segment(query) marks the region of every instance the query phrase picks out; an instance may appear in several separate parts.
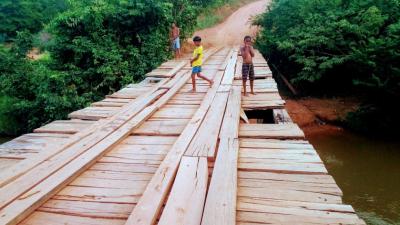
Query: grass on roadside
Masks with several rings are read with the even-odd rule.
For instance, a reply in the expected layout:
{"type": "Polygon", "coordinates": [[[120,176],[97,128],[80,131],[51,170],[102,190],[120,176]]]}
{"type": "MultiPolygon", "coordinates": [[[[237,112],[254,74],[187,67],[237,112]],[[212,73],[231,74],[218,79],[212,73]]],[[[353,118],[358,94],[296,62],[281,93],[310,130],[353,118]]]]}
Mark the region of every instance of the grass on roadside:
{"type": "Polygon", "coordinates": [[[244,5],[248,4],[252,2],[255,2],[257,0],[230,0],[225,3],[226,4],[220,5],[216,5],[210,6],[204,9],[197,19],[197,23],[196,30],[199,30],[211,27],[223,21],[238,9],[244,5]]]}

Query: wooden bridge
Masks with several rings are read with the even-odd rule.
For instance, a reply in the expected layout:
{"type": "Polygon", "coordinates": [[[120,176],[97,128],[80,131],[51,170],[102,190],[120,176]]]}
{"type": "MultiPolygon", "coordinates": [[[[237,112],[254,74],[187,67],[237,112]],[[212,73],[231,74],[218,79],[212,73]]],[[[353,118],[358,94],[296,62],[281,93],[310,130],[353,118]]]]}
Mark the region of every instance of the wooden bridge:
{"type": "Polygon", "coordinates": [[[203,80],[198,80],[198,92],[190,92],[191,87],[188,60],[166,62],[148,74],[143,82],[129,86],[84,109],[71,113],[70,120],[55,121],[0,146],[0,224],[60,225],[65,224],[114,225],[123,224],[217,225],[296,224],[365,224],[355,213],[352,206],[342,204],[342,192],[328,173],[317,153],[305,138],[300,128],[293,123],[285,110],[275,82],[266,62],[258,52],[254,60],[256,77],[255,86],[256,95],[242,98],[240,76],[241,60],[235,48],[224,48],[206,50],[203,69],[206,76],[214,79],[215,83],[211,88],[203,80]]]}

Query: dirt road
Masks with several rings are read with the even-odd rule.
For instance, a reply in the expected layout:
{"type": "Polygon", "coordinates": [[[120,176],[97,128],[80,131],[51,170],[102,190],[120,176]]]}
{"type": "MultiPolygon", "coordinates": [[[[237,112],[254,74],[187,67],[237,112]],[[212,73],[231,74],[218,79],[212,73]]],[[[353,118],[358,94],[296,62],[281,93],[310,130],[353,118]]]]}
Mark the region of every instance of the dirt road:
{"type": "Polygon", "coordinates": [[[222,23],[214,27],[205,29],[197,32],[194,34],[201,36],[205,45],[219,46],[221,45],[225,46],[230,45],[237,45],[241,44],[245,35],[255,36],[257,31],[257,27],[251,25],[251,21],[253,17],[266,11],[266,7],[270,1],[268,0],[261,0],[249,4],[239,9],[230,16],[222,23]]]}

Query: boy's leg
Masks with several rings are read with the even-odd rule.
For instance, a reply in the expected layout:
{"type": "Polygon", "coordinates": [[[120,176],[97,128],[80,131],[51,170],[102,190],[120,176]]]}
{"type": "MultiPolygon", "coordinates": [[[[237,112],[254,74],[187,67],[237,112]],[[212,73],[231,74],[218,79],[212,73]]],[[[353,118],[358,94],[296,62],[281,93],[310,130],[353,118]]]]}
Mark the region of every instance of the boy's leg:
{"type": "Polygon", "coordinates": [[[242,64],[242,78],[243,94],[244,96],[248,96],[246,88],[246,84],[249,73],[249,69],[248,64],[242,64]]]}
{"type": "Polygon", "coordinates": [[[213,83],[213,81],[202,75],[200,71],[198,74],[197,74],[199,78],[201,78],[209,82],[210,83],[210,87],[213,83]]]}
{"type": "Polygon", "coordinates": [[[254,70],[254,66],[255,65],[251,64],[249,70],[249,76],[250,82],[251,94],[255,95],[253,87],[254,85],[255,75],[254,70]]]}
{"type": "Polygon", "coordinates": [[[213,83],[213,81],[204,76],[200,73],[198,73],[198,77],[203,79],[209,82],[211,86],[213,83]]]}
{"type": "Polygon", "coordinates": [[[209,81],[207,82],[211,84],[213,81],[209,79],[202,74],[200,73],[198,73],[197,76],[204,80],[209,81]]]}
{"type": "Polygon", "coordinates": [[[191,74],[192,86],[192,92],[196,92],[196,83],[195,78],[196,80],[196,74],[194,73],[191,74]]]}
{"type": "Polygon", "coordinates": [[[176,58],[180,58],[180,47],[181,49],[180,42],[180,38],[179,37],[175,39],[176,44],[175,42],[176,52],[176,58]]]}
{"type": "Polygon", "coordinates": [[[250,82],[251,94],[256,95],[253,88],[254,82],[254,80],[250,80],[250,82]]]}
{"type": "Polygon", "coordinates": [[[242,79],[243,93],[244,96],[248,96],[248,95],[246,91],[246,82],[247,80],[246,79],[242,79]]]}

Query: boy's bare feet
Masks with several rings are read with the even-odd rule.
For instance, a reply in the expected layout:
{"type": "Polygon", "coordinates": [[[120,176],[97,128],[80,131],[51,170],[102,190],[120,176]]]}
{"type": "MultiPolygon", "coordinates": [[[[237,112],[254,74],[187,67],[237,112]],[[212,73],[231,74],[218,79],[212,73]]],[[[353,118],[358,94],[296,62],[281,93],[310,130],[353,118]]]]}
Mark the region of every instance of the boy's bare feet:
{"type": "Polygon", "coordinates": [[[190,92],[196,92],[196,89],[191,89],[190,92]]]}
{"type": "Polygon", "coordinates": [[[255,92],[251,92],[252,95],[256,95],[256,93],[255,92]]]}
{"type": "Polygon", "coordinates": [[[245,93],[242,95],[248,97],[250,95],[247,93],[245,93]]]}
{"type": "Polygon", "coordinates": [[[211,88],[213,86],[214,82],[215,81],[211,80],[209,82],[211,88]]]}

